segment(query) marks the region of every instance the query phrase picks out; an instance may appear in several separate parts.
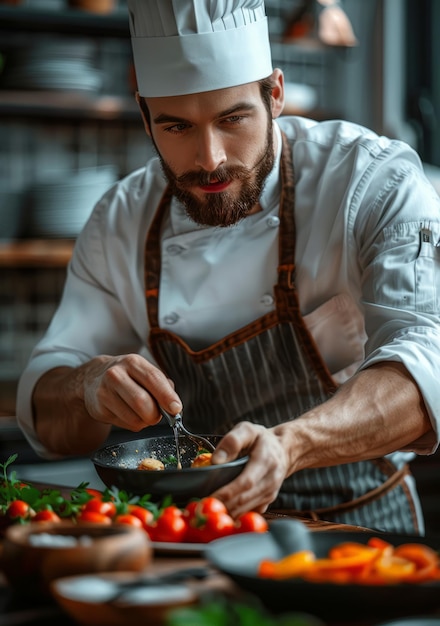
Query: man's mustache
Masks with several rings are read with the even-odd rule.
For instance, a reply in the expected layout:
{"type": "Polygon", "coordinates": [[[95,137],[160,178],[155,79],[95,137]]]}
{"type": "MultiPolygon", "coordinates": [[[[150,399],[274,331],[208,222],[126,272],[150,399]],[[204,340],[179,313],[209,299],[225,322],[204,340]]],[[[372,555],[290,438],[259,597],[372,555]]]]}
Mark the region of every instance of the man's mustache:
{"type": "Polygon", "coordinates": [[[230,182],[233,180],[242,180],[248,178],[251,173],[249,169],[241,166],[232,166],[227,168],[223,167],[219,168],[213,172],[200,172],[188,171],[175,178],[176,182],[181,188],[185,187],[200,186],[206,186],[213,182],[220,183],[225,183],[230,182]]]}

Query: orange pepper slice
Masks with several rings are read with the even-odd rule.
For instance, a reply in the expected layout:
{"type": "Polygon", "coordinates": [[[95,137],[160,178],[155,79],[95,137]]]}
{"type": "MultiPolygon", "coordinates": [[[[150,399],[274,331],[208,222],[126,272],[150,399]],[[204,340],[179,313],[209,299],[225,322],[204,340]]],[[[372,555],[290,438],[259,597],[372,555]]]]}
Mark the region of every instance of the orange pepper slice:
{"type": "Polygon", "coordinates": [[[414,563],[415,569],[409,576],[405,578],[405,582],[420,582],[432,579],[438,575],[439,563],[439,558],[437,553],[432,549],[424,544],[412,543],[407,543],[396,547],[394,550],[394,556],[404,558],[414,563]]]}
{"type": "Polygon", "coordinates": [[[327,556],[331,559],[335,559],[340,560],[351,559],[355,565],[358,563],[362,564],[370,561],[378,556],[379,552],[378,548],[356,542],[344,542],[333,546],[329,551],[327,556]]]}
{"type": "Polygon", "coordinates": [[[314,564],[316,558],[313,552],[309,550],[302,550],[288,555],[277,561],[264,560],[260,562],[258,573],[261,577],[270,578],[274,578],[278,580],[291,578],[300,576],[314,564]]]}
{"type": "Polygon", "coordinates": [[[386,554],[381,556],[375,563],[375,571],[388,583],[396,583],[405,581],[411,575],[415,572],[416,568],[415,564],[408,559],[397,556],[394,553],[390,555],[386,554]]]}
{"type": "Polygon", "coordinates": [[[394,549],[394,548],[391,543],[390,543],[379,537],[372,537],[368,539],[367,544],[368,546],[376,548],[380,550],[381,551],[383,551],[387,549],[394,549]]]}
{"type": "Polygon", "coordinates": [[[396,547],[379,537],[373,537],[368,540],[366,544],[358,542],[342,542],[332,547],[325,558],[318,558],[310,549],[291,554],[277,561],[262,560],[257,571],[260,577],[283,579],[301,577],[309,582],[342,584],[355,583],[366,585],[382,585],[404,583],[418,583],[426,581],[440,580],[440,556],[436,551],[422,543],[405,543],[396,547]]]}

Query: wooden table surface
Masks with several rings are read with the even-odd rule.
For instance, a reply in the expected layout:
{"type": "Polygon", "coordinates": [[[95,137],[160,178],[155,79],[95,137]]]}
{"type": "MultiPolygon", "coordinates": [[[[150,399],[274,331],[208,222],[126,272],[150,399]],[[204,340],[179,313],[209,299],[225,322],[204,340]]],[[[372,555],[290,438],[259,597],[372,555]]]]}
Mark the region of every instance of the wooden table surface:
{"type": "MultiPolygon", "coordinates": [[[[4,577],[0,571],[0,626],[60,626],[77,626],[54,602],[35,603],[35,601],[28,601],[18,596],[8,585],[4,577]]],[[[158,550],[154,552],[152,561],[147,572],[159,575],[171,571],[197,566],[205,566],[209,568],[209,576],[204,580],[189,583],[202,595],[208,592],[218,593],[236,599],[243,598],[246,594],[230,579],[210,566],[202,554],[180,553],[158,550]]],[[[340,531],[355,531],[361,534],[369,529],[325,522],[301,519],[313,532],[340,531]]],[[[362,607],[360,607],[360,617],[354,621],[325,621],[325,626],[379,626],[387,621],[379,617],[375,620],[362,620],[362,607]]],[[[268,520],[284,516],[280,514],[268,514],[268,520]]],[[[440,624],[440,602],[439,605],[438,622],[432,625],[440,624]]],[[[40,489],[42,484],[35,484],[40,489]]]]}

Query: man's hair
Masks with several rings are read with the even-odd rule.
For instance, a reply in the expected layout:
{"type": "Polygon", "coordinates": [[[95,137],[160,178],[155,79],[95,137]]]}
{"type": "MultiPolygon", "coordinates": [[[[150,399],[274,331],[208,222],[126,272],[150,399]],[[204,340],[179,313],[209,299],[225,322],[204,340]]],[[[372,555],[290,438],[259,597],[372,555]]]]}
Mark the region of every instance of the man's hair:
{"type": "Polygon", "coordinates": [[[271,103],[272,91],[275,86],[275,82],[270,75],[269,77],[259,80],[260,92],[261,97],[264,104],[271,118],[272,110],[271,103]]]}
{"type": "MultiPolygon", "coordinates": [[[[271,76],[267,77],[258,81],[260,89],[260,94],[264,105],[270,117],[271,117],[271,101],[272,91],[275,85],[275,84],[271,76]]],[[[149,127],[151,128],[151,120],[149,110],[144,97],[139,97],[139,103],[140,107],[144,115],[149,127]]]]}

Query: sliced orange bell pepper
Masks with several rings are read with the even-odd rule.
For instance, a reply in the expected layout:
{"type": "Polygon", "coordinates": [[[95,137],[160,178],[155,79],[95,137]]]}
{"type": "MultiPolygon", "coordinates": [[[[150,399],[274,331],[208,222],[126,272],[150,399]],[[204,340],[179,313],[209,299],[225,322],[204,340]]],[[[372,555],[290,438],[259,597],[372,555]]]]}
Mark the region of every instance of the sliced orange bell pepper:
{"type": "Polygon", "coordinates": [[[373,563],[380,553],[376,548],[372,548],[361,543],[347,542],[331,548],[328,554],[328,558],[318,559],[314,562],[312,576],[318,578],[340,583],[345,582],[351,582],[363,572],[370,570],[373,563]]]}
{"type": "Polygon", "coordinates": [[[375,569],[376,573],[383,577],[386,582],[391,583],[404,582],[407,578],[407,577],[414,573],[416,568],[415,564],[407,559],[397,556],[394,553],[390,555],[389,554],[383,555],[375,562],[375,569]]]}
{"type": "Polygon", "coordinates": [[[405,582],[420,582],[436,578],[438,574],[439,564],[439,558],[437,553],[432,549],[424,544],[412,543],[408,543],[398,546],[394,550],[394,556],[404,558],[413,563],[415,567],[413,572],[409,576],[405,578],[405,582]]]}
{"type": "Polygon", "coordinates": [[[358,542],[342,542],[332,547],[325,558],[316,558],[312,551],[306,550],[288,555],[278,561],[265,560],[260,563],[258,574],[262,577],[280,579],[299,577],[311,582],[343,584],[352,583],[367,585],[385,585],[403,583],[418,583],[433,580],[440,580],[440,557],[435,550],[421,543],[406,543],[396,547],[379,537],[373,537],[368,540],[366,544],[358,542]]]}
{"type": "Polygon", "coordinates": [[[350,560],[354,566],[361,565],[372,560],[377,557],[379,553],[379,549],[374,547],[356,542],[345,542],[335,545],[328,551],[328,558],[340,561],[346,561],[347,565],[350,565],[350,560]]]}
{"type": "Polygon", "coordinates": [[[379,537],[372,537],[368,539],[367,544],[368,546],[376,548],[382,551],[387,550],[385,549],[391,550],[389,549],[393,550],[394,548],[391,543],[390,543],[379,537]]]}
{"type": "Polygon", "coordinates": [[[305,572],[313,565],[316,558],[313,552],[309,550],[304,550],[290,554],[283,558],[277,561],[264,560],[260,562],[258,573],[259,576],[267,578],[286,579],[300,576],[305,572]]]}

